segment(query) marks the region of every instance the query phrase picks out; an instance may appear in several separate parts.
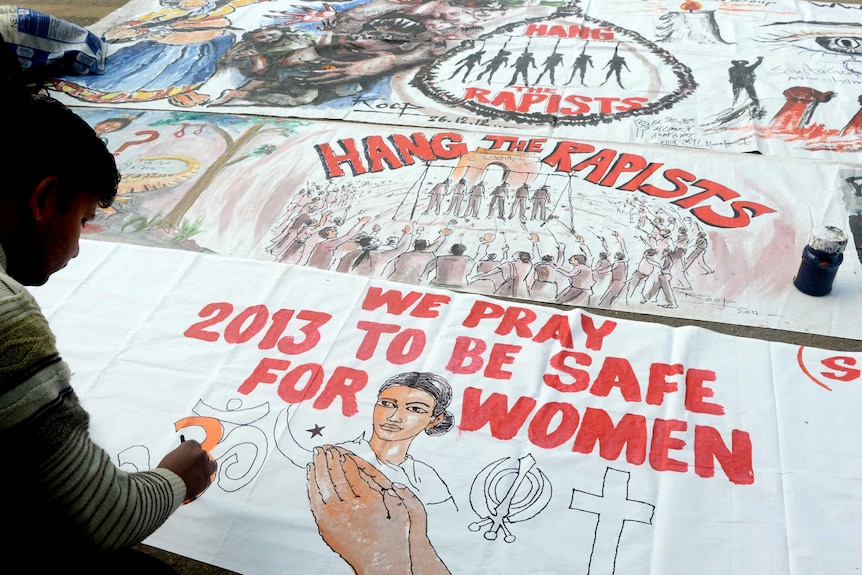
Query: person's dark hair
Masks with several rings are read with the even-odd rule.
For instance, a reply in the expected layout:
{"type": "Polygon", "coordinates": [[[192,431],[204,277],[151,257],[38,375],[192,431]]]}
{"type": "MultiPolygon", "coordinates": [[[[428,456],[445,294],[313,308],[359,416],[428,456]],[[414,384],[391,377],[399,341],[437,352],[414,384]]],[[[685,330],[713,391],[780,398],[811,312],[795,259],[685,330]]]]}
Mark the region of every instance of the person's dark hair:
{"type": "Polygon", "coordinates": [[[541,259],[542,262],[553,262],[554,259],[553,256],[549,255],[543,255],[541,259]]]}
{"type": "Polygon", "coordinates": [[[50,97],[38,95],[28,95],[10,110],[4,119],[4,133],[9,135],[8,145],[2,157],[5,193],[19,197],[33,190],[45,178],[53,176],[58,179],[62,210],[66,209],[79,194],[86,192],[96,197],[100,207],[107,208],[112,204],[120,178],[114,157],[87,123],[66,106],[50,97]]]}
{"type": "Polygon", "coordinates": [[[529,252],[521,251],[519,252],[518,253],[518,259],[522,262],[527,263],[531,261],[532,260],[532,256],[529,252]]]}
{"type": "Polygon", "coordinates": [[[417,250],[422,250],[427,248],[429,244],[427,240],[423,239],[418,239],[414,241],[414,249],[417,250]]]}
{"type": "Polygon", "coordinates": [[[430,436],[442,435],[449,431],[454,425],[454,417],[450,412],[446,411],[452,399],[452,389],[447,380],[440,376],[429,372],[405,372],[391,377],[384,382],[378,391],[378,395],[390,387],[401,386],[417,389],[426,392],[434,398],[434,404],[431,416],[436,417],[443,414],[443,419],[435,426],[425,431],[430,436]]]}
{"type": "Polygon", "coordinates": [[[25,98],[28,92],[26,88],[26,81],[16,54],[9,44],[8,46],[0,33],[0,103],[5,107],[11,105],[17,105],[21,99],[25,98]]]}
{"type": "Polygon", "coordinates": [[[358,245],[362,252],[353,262],[350,269],[353,270],[357,269],[364,261],[370,258],[370,252],[377,249],[377,244],[374,237],[366,235],[367,236],[360,237],[358,241],[358,245]]]}
{"type": "Polygon", "coordinates": [[[337,231],[337,227],[333,226],[326,226],[319,231],[318,234],[320,237],[326,239],[331,231],[337,231]]]}
{"type": "Polygon", "coordinates": [[[466,250],[466,246],[462,244],[458,243],[459,244],[455,244],[450,248],[450,252],[454,255],[463,255],[463,254],[466,250]]]}

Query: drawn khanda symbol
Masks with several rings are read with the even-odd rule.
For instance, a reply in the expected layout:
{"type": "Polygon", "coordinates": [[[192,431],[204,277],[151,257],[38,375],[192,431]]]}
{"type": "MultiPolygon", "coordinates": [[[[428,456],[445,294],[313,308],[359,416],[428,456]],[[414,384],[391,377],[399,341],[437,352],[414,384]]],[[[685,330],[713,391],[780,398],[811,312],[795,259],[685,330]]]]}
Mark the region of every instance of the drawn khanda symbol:
{"type": "Polygon", "coordinates": [[[536,462],[533,456],[529,454],[518,459],[518,464],[515,468],[509,463],[513,458],[503,458],[488,465],[474,479],[470,492],[471,507],[481,519],[468,525],[469,530],[476,532],[487,527],[483,537],[488,540],[495,540],[502,529],[504,536],[504,541],[508,543],[514,542],[516,538],[509,528],[510,524],[529,520],[539,514],[551,502],[552,488],[545,475],[536,466],[536,462]]]}

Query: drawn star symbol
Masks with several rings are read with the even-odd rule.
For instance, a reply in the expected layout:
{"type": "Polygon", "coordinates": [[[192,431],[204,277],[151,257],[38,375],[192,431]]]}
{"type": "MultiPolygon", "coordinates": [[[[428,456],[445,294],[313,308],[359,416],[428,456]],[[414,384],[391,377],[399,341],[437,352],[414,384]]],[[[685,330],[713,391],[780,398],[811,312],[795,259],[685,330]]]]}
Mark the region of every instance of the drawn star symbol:
{"type": "Polygon", "coordinates": [[[320,426],[316,424],[313,428],[305,430],[311,433],[311,438],[318,436],[322,436],[322,430],[326,427],[324,426],[320,426]]]}

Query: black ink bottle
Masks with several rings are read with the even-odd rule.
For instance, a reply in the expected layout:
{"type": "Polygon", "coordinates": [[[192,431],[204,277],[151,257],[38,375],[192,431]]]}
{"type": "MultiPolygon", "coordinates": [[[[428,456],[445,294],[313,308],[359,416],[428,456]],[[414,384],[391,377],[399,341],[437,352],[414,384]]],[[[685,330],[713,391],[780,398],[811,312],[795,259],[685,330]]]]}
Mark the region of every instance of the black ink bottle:
{"type": "Polygon", "coordinates": [[[833,226],[820,226],[813,231],[808,244],[803,250],[801,264],[793,282],[796,287],[804,293],[813,296],[824,296],[831,292],[833,281],[839,267],[843,260],[843,252],[847,243],[847,236],[841,229],[833,226]]]}

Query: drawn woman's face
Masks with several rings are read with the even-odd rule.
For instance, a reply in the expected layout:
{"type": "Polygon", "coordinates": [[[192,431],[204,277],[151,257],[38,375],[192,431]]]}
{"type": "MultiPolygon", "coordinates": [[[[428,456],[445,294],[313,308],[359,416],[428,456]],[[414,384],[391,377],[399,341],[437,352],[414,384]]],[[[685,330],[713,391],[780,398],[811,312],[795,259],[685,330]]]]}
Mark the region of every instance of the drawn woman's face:
{"type": "Polygon", "coordinates": [[[431,394],[421,390],[405,386],[394,386],[386,389],[381,392],[375,405],[373,415],[374,432],[379,438],[390,441],[400,441],[412,439],[427,429],[434,427],[443,418],[443,414],[433,416],[435,400],[431,394]]]}
{"type": "Polygon", "coordinates": [[[114,119],[109,119],[99,123],[94,127],[94,131],[99,135],[112,132],[119,130],[123,128],[125,124],[121,121],[114,119]]]}

